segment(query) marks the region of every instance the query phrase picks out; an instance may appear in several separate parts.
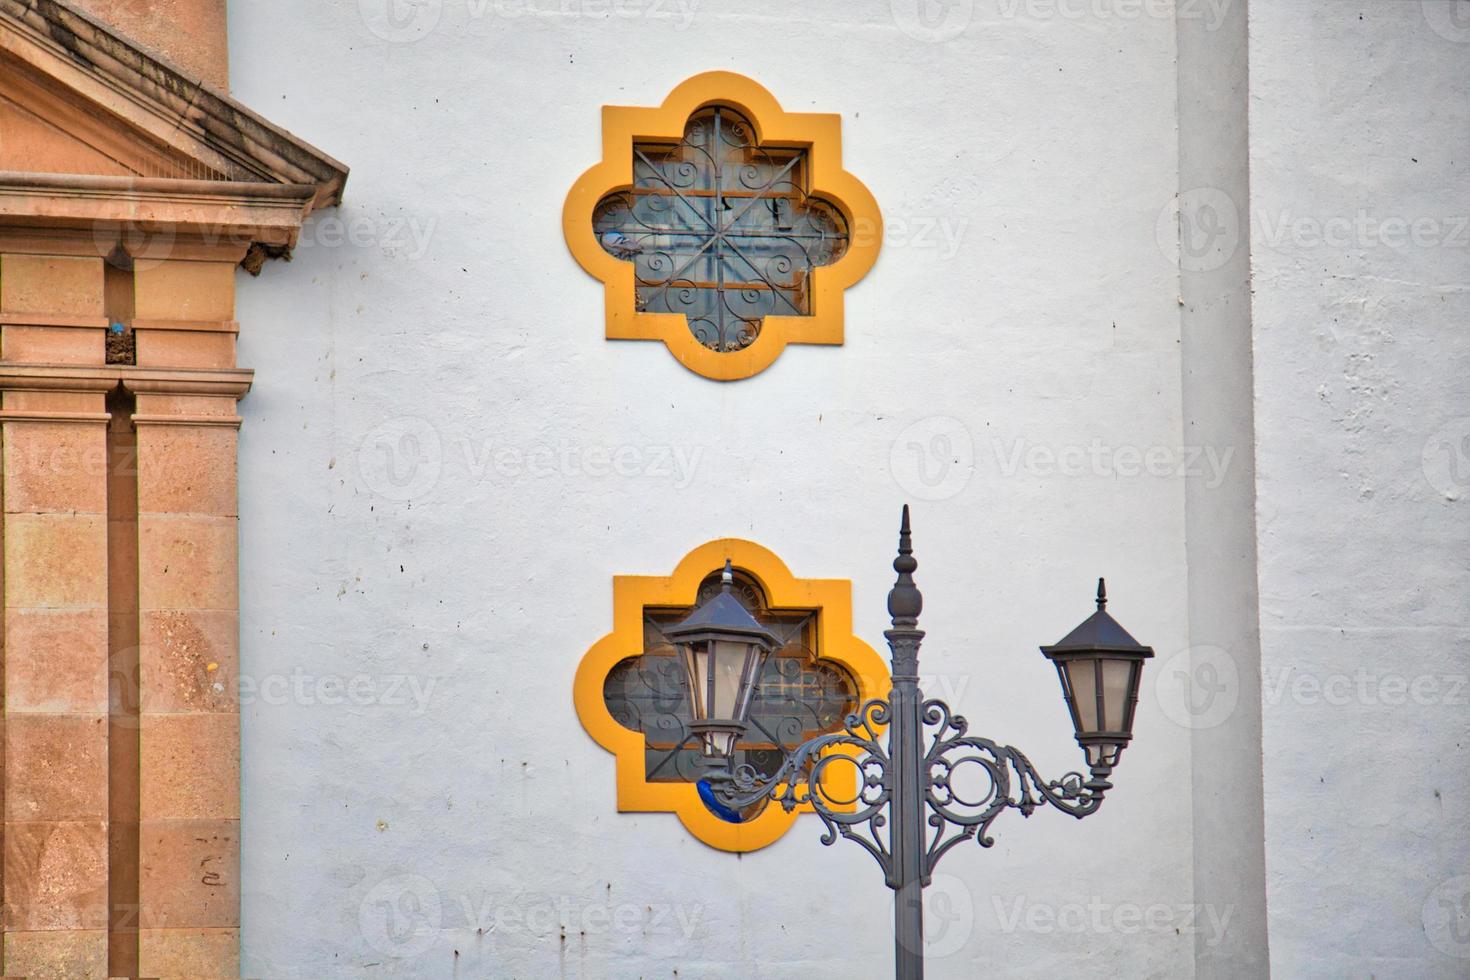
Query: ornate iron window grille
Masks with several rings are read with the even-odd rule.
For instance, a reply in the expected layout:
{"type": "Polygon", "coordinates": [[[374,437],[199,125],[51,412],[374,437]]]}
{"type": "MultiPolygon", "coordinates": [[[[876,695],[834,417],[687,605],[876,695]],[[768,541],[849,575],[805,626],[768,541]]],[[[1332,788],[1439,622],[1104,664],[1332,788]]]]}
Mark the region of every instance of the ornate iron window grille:
{"type": "Polygon", "coordinates": [[[594,229],[604,251],[635,266],[635,293],[638,312],[685,314],[694,338],[713,351],[728,352],[747,348],[758,336],[765,317],[772,315],[812,316],[811,270],[841,259],[849,244],[847,220],[832,203],[810,195],[808,152],[801,147],[760,146],[752,123],[730,107],[710,106],[692,115],[680,143],[634,143],[633,187],[604,196],[594,212],[594,229]]]}
{"type": "MultiPolygon", "coordinates": [[[[842,731],[846,718],[858,708],[856,681],[842,668],[819,660],[813,648],[818,612],[807,610],[770,610],[758,585],[737,574],[736,596],[754,616],[779,636],[781,642],[762,672],[749,717],[750,730],[735,750],[741,765],[766,776],[773,776],[801,743],[815,736],[842,731]]],[[[662,628],[682,620],[689,609],[647,609],[644,616],[645,653],[619,662],[604,682],[604,699],[612,716],[620,725],[645,735],[645,777],[651,782],[697,782],[705,775],[698,735],[690,731],[691,711],[686,674],[662,628]]],[[[695,607],[708,600],[720,586],[718,573],[702,582],[695,607]]],[[[764,807],[763,800],[749,815],[764,807]]]]}

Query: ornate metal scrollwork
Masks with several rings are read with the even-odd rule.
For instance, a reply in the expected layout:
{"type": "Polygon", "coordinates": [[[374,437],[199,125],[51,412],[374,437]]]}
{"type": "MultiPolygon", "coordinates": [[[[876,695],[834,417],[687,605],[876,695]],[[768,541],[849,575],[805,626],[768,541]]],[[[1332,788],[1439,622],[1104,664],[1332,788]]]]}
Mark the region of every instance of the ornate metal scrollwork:
{"type": "Polygon", "coordinates": [[[1081,819],[1095,811],[1101,805],[1102,791],[1085,787],[1082,775],[1073,771],[1054,781],[1045,781],[1024,754],[1012,746],[1001,746],[989,739],[969,735],[966,718],[954,714],[944,701],[933,699],[923,702],[922,717],[926,730],[932,730],[931,741],[923,760],[924,803],[929,812],[927,823],[931,829],[922,863],[924,884],[928,884],[938,860],[954,846],[973,838],[984,848],[995,844],[988,832],[991,823],[1009,807],[1029,817],[1043,802],[1081,819]],[[956,786],[957,776],[967,766],[977,767],[987,781],[978,798],[966,798],[956,786]]]}
{"type": "Polygon", "coordinates": [[[724,779],[717,778],[716,794],[733,809],[742,809],[765,797],[775,801],[788,811],[808,803],[827,828],[820,841],[829,846],[840,836],[864,846],[891,877],[892,871],[891,849],[886,829],[891,791],[889,779],[890,761],[877,732],[889,722],[891,707],[887,701],[872,699],[844,719],[843,731],[811,739],[792,752],[773,778],[763,779],[751,766],[734,766],[724,779]],[[834,797],[828,769],[835,765],[849,765],[857,769],[856,795],[848,798],[834,797]]]}
{"type": "Polygon", "coordinates": [[[739,351],[754,342],[767,315],[811,316],[810,282],[812,269],[835,262],[846,252],[849,239],[846,219],[835,206],[809,194],[806,150],[760,146],[751,122],[729,108],[714,105],[693,115],[681,142],[634,144],[633,187],[604,196],[594,213],[594,227],[603,250],[634,265],[637,311],[684,314],[698,342],[717,352],[739,351]]]}
{"type": "MultiPolygon", "coordinates": [[[[815,738],[795,748],[774,776],[765,777],[748,764],[710,775],[718,798],[734,811],[766,798],[789,810],[808,804],[826,826],[820,842],[831,846],[839,837],[857,842],[880,863],[889,887],[897,888],[893,855],[894,765],[879,731],[891,722],[894,708],[889,701],[874,698],[845,719],[844,731],[815,738]],[[855,797],[834,796],[828,770],[833,766],[852,766],[857,772],[855,797]]],[[[927,885],[940,858],[956,845],[973,838],[984,848],[995,843],[987,832],[992,822],[1009,807],[1027,816],[1045,803],[1081,819],[1101,806],[1103,791],[1087,787],[1081,774],[1071,771],[1058,780],[1045,781],[1021,751],[968,733],[968,723],[944,702],[933,698],[922,703],[922,719],[930,741],[922,759],[921,780],[928,833],[920,864],[923,882],[927,885]],[[976,766],[985,779],[978,796],[967,796],[956,787],[958,773],[968,766],[976,766]]]]}

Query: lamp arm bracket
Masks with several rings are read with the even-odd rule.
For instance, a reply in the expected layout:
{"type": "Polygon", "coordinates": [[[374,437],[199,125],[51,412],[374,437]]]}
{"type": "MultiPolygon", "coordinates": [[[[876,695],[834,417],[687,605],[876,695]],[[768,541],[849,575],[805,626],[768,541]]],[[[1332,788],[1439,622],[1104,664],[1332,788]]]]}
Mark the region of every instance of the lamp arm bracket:
{"type": "MultiPolygon", "coordinates": [[[[919,863],[925,886],[942,856],[970,838],[987,848],[995,844],[988,827],[1007,809],[1017,809],[1026,817],[1045,804],[1081,819],[1100,808],[1106,785],[1073,772],[1048,782],[1020,750],[968,733],[968,723],[942,700],[924,701],[920,715],[929,739],[920,766],[925,847],[919,863]]],[[[736,811],[768,798],[789,811],[808,805],[824,823],[823,845],[831,845],[841,838],[857,842],[879,862],[890,887],[896,887],[893,853],[893,761],[879,735],[892,720],[892,704],[873,698],[845,718],[843,731],[815,737],[793,748],[776,774],[764,778],[749,764],[709,774],[712,788],[722,803],[736,811]],[[832,766],[849,766],[856,772],[857,788],[835,796],[838,785],[832,766]]]]}
{"type": "Polygon", "coordinates": [[[788,812],[807,805],[825,824],[821,843],[829,846],[841,838],[857,842],[879,863],[893,888],[894,866],[889,829],[893,763],[879,737],[880,730],[891,721],[892,705],[884,699],[870,699],[844,718],[844,730],[813,738],[792,749],[777,773],[763,779],[752,766],[742,765],[709,776],[715,794],[723,804],[737,811],[766,798],[778,803],[788,812]],[[841,796],[835,795],[842,783],[834,778],[842,765],[856,770],[856,796],[850,790],[841,796]]]}
{"type": "Polygon", "coordinates": [[[1070,772],[1057,780],[1046,781],[1020,749],[968,734],[968,721],[940,700],[932,699],[923,703],[923,724],[932,734],[923,762],[924,802],[928,812],[927,846],[923,861],[923,882],[927,885],[939,860],[955,846],[970,839],[987,848],[995,844],[988,827],[1007,809],[1017,809],[1027,818],[1044,803],[1080,819],[1094,813],[1100,807],[1104,791],[1097,782],[1085,783],[1080,773],[1070,772]]]}

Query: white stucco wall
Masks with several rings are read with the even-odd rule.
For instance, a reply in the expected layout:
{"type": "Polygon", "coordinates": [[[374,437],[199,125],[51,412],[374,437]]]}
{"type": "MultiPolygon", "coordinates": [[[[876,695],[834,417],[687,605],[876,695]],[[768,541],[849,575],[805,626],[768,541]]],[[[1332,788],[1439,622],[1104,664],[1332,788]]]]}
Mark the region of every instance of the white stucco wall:
{"type": "Polygon", "coordinates": [[[1464,978],[1470,971],[1470,844],[1467,833],[1470,647],[1464,613],[1470,596],[1470,527],[1465,502],[1470,485],[1470,384],[1466,380],[1470,309],[1470,106],[1465,97],[1470,58],[1470,4],[1261,1],[1250,8],[1251,241],[1253,275],[1266,840],[1272,971],[1279,977],[1464,978]]]}
{"type": "MultiPolygon", "coordinates": [[[[1096,575],[1108,575],[1116,616],[1164,659],[1189,647],[1181,397],[1179,277],[1167,210],[1179,187],[1174,16],[1156,4],[958,3],[936,22],[908,3],[695,4],[432,1],[398,42],[366,1],[231,3],[234,94],[353,166],[346,206],[316,219],[295,259],[240,285],[241,363],[257,369],[241,441],[242,668],[261,691],[244,705],[244,973],[257,976],[881,977],[891,961],[890,899],[871,860],[850,844],[822,849],[813,817],[771,848],[739,858],[701,846],[670,816],[614,813],[613,760],[580,729],[570,700],[571,675],[584,650],[610,628],[614,573],[666,574],[690,548],[718,536],[746,536],[777,551],[798,575],[853,579],[858,631],[880,649],[898,505],[914,502],[930,692],[949,696],[979,732],[1019,746],[1050,774],[1079,764],[1052,671],[1037,651],[1087,616],[1096,575]],[[676,82],[711,67],[737,70],[768,86],[787,107],[842,113],[846,164],[877,195],[891,234],[874,272],[849,294],[846,347],[794,347],[757,379],[722,386],[684,371],[660,345],[602,340],[602,289],[572,263],[559,228],[565,190],[600,155],[599,106],[658,103],[676,82]],[[588,475],[586,460],[627,446],[641,463],[634,477],[588,475]],[[418,920],[438,927],[400,943],[387,931],[418,920]],[[357,703],[328,704],[358,675],[357,703]]],[[[1184,976],[1232,907],[1194,911],[1191,733],[1150,691],[1107,806],[1082,824],[1054,812],[1002,818],[993,851],[966,848],[948,857],[933,891],[930,976],[1184,976]]]]}

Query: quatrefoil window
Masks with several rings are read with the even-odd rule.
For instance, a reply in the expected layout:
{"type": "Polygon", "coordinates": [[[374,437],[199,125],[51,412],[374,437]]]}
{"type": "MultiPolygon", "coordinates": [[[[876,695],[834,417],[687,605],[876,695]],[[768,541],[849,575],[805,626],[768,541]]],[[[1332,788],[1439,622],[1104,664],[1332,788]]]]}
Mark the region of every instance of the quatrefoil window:
{"type": "Polygon", "coordinates": [[[573,183],[563,210],[563,232],[575,261],[603,284],[605,337],[621,341],[661,341],[686,368],[712,380],[733,381],[751,377],[771,366],[789,344],[842,345],[845,334],[845,293],[873,267],[883,238],[882,217],[868,188],[842,167],[842,118],[834,114],[787,112],[767,90],[746,77],[716,70],[685,80],[657,107],[603,106],[601,160],[573,183]]]}
{"type": "Polygon", "coordinates": [[[750,121],[733,109],[716,104],[693,114],[679,142],[641,142],[633,144],[633,186],[600,199],[593,218],[601,248],[616,258],[634,263],[637,311],[685,315],[691,333],[705,348],[722,353],[742,350],[754,342],[767,315],[812,315],[812,271],[841,259],[850,239],[845,218],[833,204],[810,194],[808,150],[802,148],[761,146],[750,121]]]}
{"type": "MultiPolygon", "coordinates": [[[[726,851],[752,851],[776,841],[810,805],[767,806],[736,824],[719,818],[703,801],[697,785],[686,677],[663,631],[719,588],[719,570],[730,560],[739,584],[736,597],[783,642],[763,671],[749,729],[736,748],[743,762],[764,773],[772,772],[783,747],[788,748],[817,733],[839,730],[853,706],[887,694],[891,682],[885,661],[851,631],[851,583],[841,580],[797,579],[775,554],[749,541],[721,538],[690,551],[669,576],[616,576],[613,581],[613,630],[590,647],[580,662],[572,687],[577,714],[592,739],[615,756],[616,807],[620,812],[670,812],[700,841],[726,851]]],[[[822,781],[841,799],[853,798],[857,789],[853,766],[831,766],[822,781]]]]}
{"type": "MultiPolygon", "coordinates": [[[[858,686],[852,675],[839,664],[818,658],[817,609],[771,609],[760,585],[744,573],[736,573],[735,597],[778,638],[778,646],[764,666],[748,719],[748,731],[736,747],[736,765],[749,765],[765,779],[774,775],[792,749],[809,738],[841,730],[844,718],[858,708],[858,686]]],[[[722,582],[718,571],[704,579],[693,607],[649,607],[644,610],[644,648],[642,654],[622,660],[606,677],[603,694],[608,711],[620,725],[641,733],[645,739],[644,776],[650,782],[695,782],[701,777],[699,736],[690,731],[691,713],[687,676],[672,642],[662,633],[719,592],[722,582]]]]}

